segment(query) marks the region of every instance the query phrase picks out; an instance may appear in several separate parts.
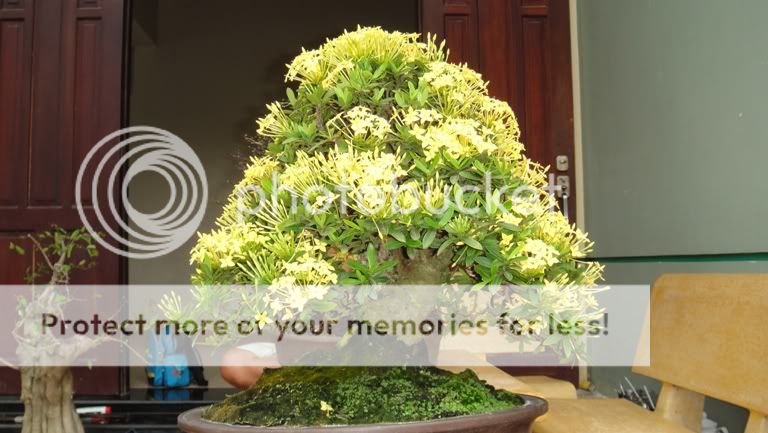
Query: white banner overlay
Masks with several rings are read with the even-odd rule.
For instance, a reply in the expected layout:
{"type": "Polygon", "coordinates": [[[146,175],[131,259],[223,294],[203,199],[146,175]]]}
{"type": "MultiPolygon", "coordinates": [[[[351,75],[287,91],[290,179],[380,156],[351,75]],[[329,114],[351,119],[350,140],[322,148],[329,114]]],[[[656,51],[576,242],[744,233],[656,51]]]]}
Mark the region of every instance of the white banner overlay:
{"type": "Polygon", "coordinates": [[[284,287],[277,298],[275,288],[252,286],[70,286],[64,287],[16,285],[0,287],[7,296],[13,294],[19,302],[5,304],[0,315],[0,357],[7,366],[114,366],[185,365],[358,365],[381,366],[410,365],[470,366],[486,364],[488,359],[501,366],[581,365],[604,366],[642,366],[650,364],[649,286],[624,285],[576,290],[572,287],[534,286],[519,287],[421,286],[378,286],[284,287]],[[574,311],[569,310],[568,297],[588,292],[593,302],[572,302],[574,311]]]}

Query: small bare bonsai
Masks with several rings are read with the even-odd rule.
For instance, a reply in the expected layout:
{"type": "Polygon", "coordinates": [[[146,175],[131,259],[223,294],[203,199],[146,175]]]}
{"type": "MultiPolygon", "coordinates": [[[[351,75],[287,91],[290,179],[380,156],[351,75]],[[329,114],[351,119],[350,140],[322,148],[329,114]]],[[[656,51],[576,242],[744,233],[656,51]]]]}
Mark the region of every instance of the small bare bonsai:
{"type": "MultiPolygon", "coordinates": [[[[40,317],[44,314],[53,314],[63,318],[65,306],[72,300],[67,288],[72,270],[92,268],[99,253],[89,233],[83,228],[68,230],[53,225],[49,231],[27,235],[33,247],[32,255],[41,258],[27,270],[26,281],[33,286],[30,300],[21,296],[18,300],[18,310],[19,318],[13,331],[13,335],[18,344],[17,350],[18,362],[21,378],[21,397],[25,408],[22,433],[82,433],[84,429],[73,404],[73,377],[70,365],[81,355],[100,343],[101,339],[82,336],[57,338],[51,333],[44,333],[40,325],[40,317]],[[48,282],[40,287],[34,286],[40,280],[48,282]]],[[[19,254],[26,254],[25,248],[11,242],[10,248],[19,254]]]]}

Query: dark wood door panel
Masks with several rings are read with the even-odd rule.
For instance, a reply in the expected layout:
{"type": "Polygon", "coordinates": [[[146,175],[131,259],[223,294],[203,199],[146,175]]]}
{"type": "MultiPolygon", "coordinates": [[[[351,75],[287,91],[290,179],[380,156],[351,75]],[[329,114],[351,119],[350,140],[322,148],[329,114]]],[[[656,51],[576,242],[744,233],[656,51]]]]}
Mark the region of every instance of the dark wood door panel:
{"type": "MultiPolygon", "coordinates": [[[[53,224],[66,228],[83,226],[75,206],[75,180],[81,163],[88,151],[103,137],[121,127],[123,113],[126,0],[1,0],[0,5],[0,154],[0,229],[0,284],[22,283],[21,277],[31,258],[19,258],[7,249],[7,242],[29,233],[46,230],[53,224]]],[[[120,370],[116,368],[78,369],[76,390],[85,394],[116,394],[122,391],[120,370]]],[[[120,284],[124,263],[120,257],[102,249],[95,269],[71,275],[73,284],[120,284]]],[[[0,373],[0,393],[18,393],[18,373],[4,368],[0,373]]],[[[117,294],[104,294],[104,302],[117,300],[117,294]]],[[[115,227],[114,218],[108,217],[108,225],[115,227]]],[[[3,308],[12,307],[13,302],[3,302],[3,308]]],[[[16,312],[1,310],[3,316],[16,312]]],[[[86,191],[85,205],[91,201],[86,191]]]]}
{"type": "Polygon", "coordinates": [[[449,51],[449,61],[456,63],[466,63],[471,67],[478,70],[480,63],[478,29],[478,0],[423,0],[421,13],[422,19],[422,31],[426,34],[436,35],[439,40],[444,40],[449,51]]]}
{"type": "MultiPolygon", "coordinates": [[[[528,157],[554,170],[556,156],[566,155],[573,166],[574,154],[572,77],[570,47],[569,0],[422,0],[422,32],[434,34],[446,41],[446,45],[451,51],[449,61],[467,64],[480,72],[489,83],[489,93],[496,98],[507,101],[517,115],[528,157]]],[[[569,213],[572,218],[576,215],[573,170],[555,174],[570,176],[572,188],[569,192],[569,213]]]]}
{"type": "Polygon", "coordinates": [[[3,147],[3,156],[0,160],[0,207],[17,206],[24,204],[23,181],[26,177],[27,157],[23,144],[28,140],[29,128],[29,115],[31,94],[32,38],[33,23],[31,6],[20,2],[16,4],[5,2],[0,5],[0,142],[9,144],[3,147]]]}

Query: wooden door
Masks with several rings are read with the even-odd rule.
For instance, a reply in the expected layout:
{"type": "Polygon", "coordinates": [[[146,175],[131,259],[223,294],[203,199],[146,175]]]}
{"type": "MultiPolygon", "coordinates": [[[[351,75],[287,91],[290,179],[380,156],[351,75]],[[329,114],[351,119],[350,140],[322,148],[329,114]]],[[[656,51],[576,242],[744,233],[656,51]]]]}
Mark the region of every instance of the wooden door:
{"type": "MultiPolygon", "coordinates": [[[[508,102],[518,118],[527,154],[533,160],[550,167],[557,180],[568,179],[567,207],[560,201],[572,222],[576,215],[573,172],[574,152],[573,112],[569,12],[568,0],[422,0],[421,13],[422,32],[434,34],[445,41],[449,51],[449,60],[458,63],[465,63],[482,74],[489,83],[489,94],[508,102]],[[568,167],[560,170],[555,162],[559,155],[567,158],[568,167]]],[[[515,354],[488,355],[488,361],[500,365],[503,370],[514,375],[544,375],[570,381],[578,386],[579,376],[577,367],[505,367],[507,357],[516,358],[515,354]]]]}
{"type": "Polygon", "coordinates": [[[567,176],[571,187],[568,192],[568,215],[573,222],[576,214],[575,181],[573,176],[574,152],[573,111],[569,13],[568,0],[422,0],[421,15],[422,32],[434,34],[445,41],[450,53],[449,61],[466,64],[482,74],[489,83],[490,95],[509,102],[518,118],[527,154],[533,160],[550,167],[556,176],[567,176]],[[555,160],[559,155],[567,158],[569,168],[559,171],[555,160]]]}
{"type": "MultiPolygon", "coordinates": [[[[80,163],[89,149],[107,134],[120,128],[123,123],[124,18],[126,8],[123,0],[0,0],[0,156],[0,284],[20,284],[25,269],[36,259],[29,255],[18,257],[8,250],[9,241],[19,242],[29,250],[30,245],[22,237],[28,233],[47,230],[53,223],[66,228],[82,227],[74,202],[74,183],[80,163]]],[[[121,370],[114,368],[95,368],[91,370],[77,369],[76,388],[79,393],[107,395],[121,393],[121,370]]],[[[122,261],[118,256],[102,250],[95,269],[72,276],[74,284],[118,284],[122,282],[122,261]]],[[[15,302],[10,294],[0,295],[0,326],[7,330],[15,317],[15,302]]],[[[4,368],[0,373],[0,394],[17,394],[19,390],[18,372],[4,368]]]]}

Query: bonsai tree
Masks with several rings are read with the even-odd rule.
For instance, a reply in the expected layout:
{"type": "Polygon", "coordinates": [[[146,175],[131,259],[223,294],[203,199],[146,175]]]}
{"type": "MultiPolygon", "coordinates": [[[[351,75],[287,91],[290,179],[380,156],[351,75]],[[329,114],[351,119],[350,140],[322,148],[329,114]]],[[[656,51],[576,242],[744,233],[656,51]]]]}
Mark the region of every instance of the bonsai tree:
{"type": "MultiPolygon", "coordinates": [[[[44,333],[40,325],[40,317],[44,314],[52,314],[63,318],[65,306],[72,300],[67,289],[71,272],[78,269],[88,269],[94,265],[98,252],[90,234],[83,228],[68,230],[53,225],[49,231],[27,235],[33,247],[33,253],[39,260],[27,270],[26,281],[32,285],[32,296],[28,299],[21,296],[18,300],[18,310],[19,318],[12,333],[18,344],[17,353],[21,377],[21,399],[24,405],[22,433],[47,433],[51,432],[82,433],[84,429],[73,404],[73,377],[70,367],[77,358],[100,343],[102,339],[83,336],[58,338],[52,333],[44,333]],[[34,285],[41,280],[48,283],[38,287],[34,285]]],[[[25,249],[11,242],[10,248],[18,254],[26,254],[25,249]]]]}
{"type": "MultiPolygon", "coordinates": [[[[272,318],[305,316],[337,309],[352,310],[380,284],[464,284],[476,292],[502,285],[532,286],[504,299],[505,308],[534,317],[587,321],[595,315],[596,303],[588,286],[600,279],[602,268],[596,263],[579,261],[593,246],[586,236],[568,222],[546,190],[546,169],[526,157],[515,116],[507,103],[490,97],[480,75],[466,66],[447,63],[445,50],[432,39],[422,43],[419,35],[385,31],[379,28],[361,28],[330,40],[316,50],[303,51],[288,66],[286,100],[267,105],[268,113],[257,121],[260,152],[252,157],[211,232],[201,234],[190,256],[195,267],[196,311],[214,311],[223,299],[237,302],[241,309],[265,322],[272,318]],[[254,285],[260,289],[229,295],[214,286],[230,284],[254,285]],[[328,291],[330,285],[352,285],[353,296],[341,298],[328,291]]],[[[343,423],[355,418],[326,401],[315,404],[317,419],[343,423]]],[[[548,338],[543,343],[567,357],[576,357],[577,348],[568,339],[548,338]]],[[[284,376],[305,384],[318,381],[316,370],[292,371],[284,376]]],[[[215,419],[232,421],[232,407],[211,414],[215,419]]],[[[547,320],[525,322],[540,332],[547,320]]],[[[240,396],[241,401],[266,393],[262,389],[240,396]]],[[[265,376],[255,388],[279,381],[265,376]]],[[[166,308],[168,315],[182,315],[181,309],[166,308]]],[[[281,418],[274,423],[291,423],[290,419],[281,418]]],[[[331,368],[321,374],[334,375],[331,368]]]]}

